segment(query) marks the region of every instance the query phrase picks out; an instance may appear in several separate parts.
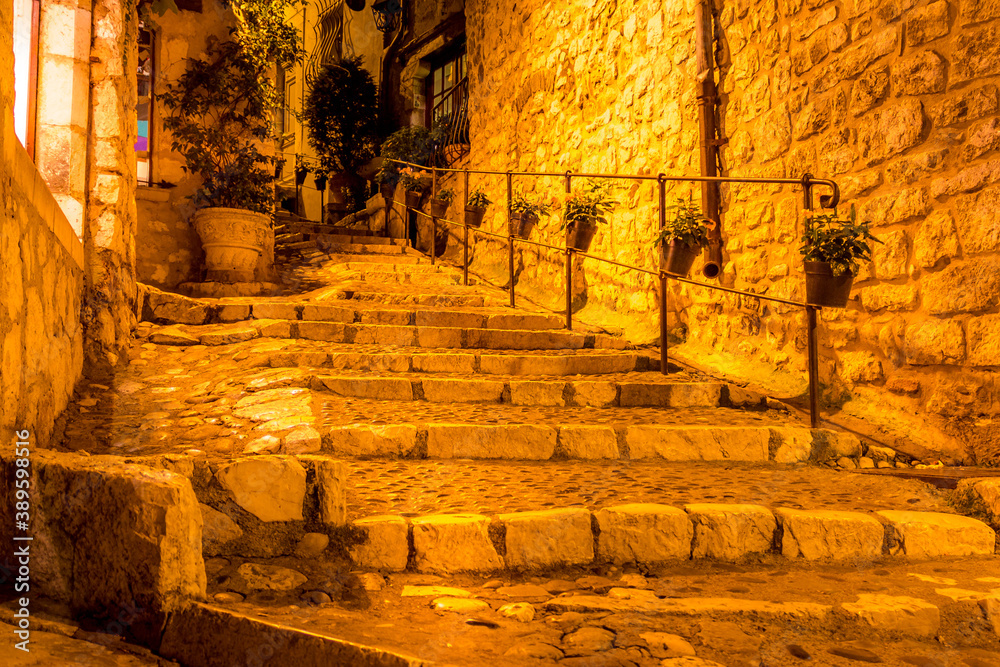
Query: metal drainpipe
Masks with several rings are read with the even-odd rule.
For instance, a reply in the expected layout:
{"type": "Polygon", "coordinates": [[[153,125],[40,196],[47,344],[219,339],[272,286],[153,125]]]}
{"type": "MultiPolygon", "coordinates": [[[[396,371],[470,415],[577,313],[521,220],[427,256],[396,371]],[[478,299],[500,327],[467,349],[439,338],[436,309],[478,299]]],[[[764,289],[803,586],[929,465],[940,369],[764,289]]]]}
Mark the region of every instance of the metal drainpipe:
{"type": "MultiPolygon", "coordinates": [[[[695,11],[696,61],[699,112],[701,172],[703,176],[717,177],[716,108],[717,94],[714,76],[712,13],[708,0],[699,0],[695,11]]],[[[716,183],[702,182],[702,209],[706,218],[715,223],[709,230],[709,245],[705,248],[703,273],[708,279],[720,276],[722,264],[722,234],[718,187],[716,183]]]]}

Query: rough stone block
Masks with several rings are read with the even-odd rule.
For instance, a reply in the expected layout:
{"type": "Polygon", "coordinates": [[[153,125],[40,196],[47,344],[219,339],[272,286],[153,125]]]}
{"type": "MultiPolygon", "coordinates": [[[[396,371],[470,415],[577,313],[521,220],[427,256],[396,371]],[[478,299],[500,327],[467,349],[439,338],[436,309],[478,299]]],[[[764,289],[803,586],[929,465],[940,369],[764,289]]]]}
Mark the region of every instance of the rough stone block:
{"type": "Polygon", "coordinates": [[[626,428],[626,440],[629,450],[629,457],[633,459],[660,458],[673,461],[709,460],[766,461],[770,458],[768,446],[770,435],[768,429],[754,429],[742,427],[683,427],[631,426],[626,428]]]}
{"type": "Polygon", "coordinates": [[[489,517],[477,514],[457,514],[424,516],[412,520],[415,567],[418,571],[445,574],[468,571],[493,571],[503,567],[503,563],[489,536],[489,517]]]}
{"type": "Polygon", "coordinates": [[[932,315],[953,315],[961,313],[976,313],[995,308],[1000,302],[1000,259],[991,257],[972,257],[961,263],[952,263],[940,272],[929,274],[922,281],[925,305],[932,315]]]}
{"type": "Polygon", "coordinates": [[[593,513],[599,530],[597,550],[599,560],[614,563],[656,563],[676,559],[690,559],[694,530],[691,520],[684,511],[667,505],[651,504],[630,504],[601,509],[593,513]]]}
{"type": "Polygon", "coordinates": [[[306,488],[306,471],[292,456],[270,456],[241,459],[219,466],[216,476],[222,487],[228,491],[238,505],[264,522],[303,520],[303,504],[306,488]]]}
{"type": "Polygon", "coordinates": [[[298,320],[297,308],[296,304],[288,303],[255,303],[252,307],[252,314],[255,319],[298,320]]]}
{"type": "Polygon", "coordinates": [[[688,504],[684,509],[689,514],[694,526],[692,553],[693,558],[711,558],[729,561],[735,561],[749,554],[766,553],[772,549],[777,522],[773,514],[766,507],[740,504],[688,504]]]}
{"type": "Polygon", "coordinates": [[[969,354],[968,352],[968,363],[975,366],[1000,366],[1000,315],[986,315],[981,317],[970,318],[967,325],[969,354]]]}
{"type": "Polygon", "coordinates": [[[347,521],[347,467],[343,462],[325,459],[315,459],[315,476],[320,517],[320,521],[327,526],[344,526],[347,521]]]}
{"type": "Polygon", "coordinates": [[[199,504],[203,520],[203,554],[210,556],[216,556],[222,553],[223,545],[242,536],[243,531],[229,516],[207,505],[199,504]]]}
{"type": "Polygon", "coordinates": [[[397,516],[376,516],[354,521],[353,526],[365,534],[365,542],[351,546],[349,551],[352,560],[358,568],[392,571],[401,571],[406,570],[409,550],[408,541],[409,526],[404,518],[397,516]]]}
{"type": "Polygon", "coordinates": [[[415,342],[414,328],[377,325],[345,325],[345,335],[356,344],[370,344],[392,346],[413,346],[415,342]]]}
{"type": "Polygon", "coordinates": [[[353,323],[355,319],[355,311],[351,308],[329,305],[305,305],[302,309],[301,319],[305,321],[319,321],[349,323],[353,323]]]}
{"type": "Polygon", "coordinates": [[[346,341],[346,333],[347,325],[342,323],[330,322],[310,322],[304,321],[297,323],[298,338],[339,343],[346,341]]]}
{"type": "Polygon", "coordinates": [[[556,428],[528,425],[506,425],[498,426],[431,424],[428,428],[427,456],[433,458],[514,459],[546,460],[553,457],[557,436],[556,428]]]}
{"type": "Polygon", "coordinates": [[[339,455],[366,457],[406,457],[413,454],[417,445],[418,429],[410,425],[381,425],[377,426],[332,427],[329,436],[329,449],[339,455]]]}
{"type": "Polygon", "coordinates": [[[881,556],[884,539],[884,530],[881,523],[870,515],[854,512],[817,510],[812,511],[778,508],[775,513],[782,528],[781,554],[790,558],[800,557],[810,560],[827,558],[840,559],[873,559],[881,556]]]}
{"type": "MultiPolygon", "coordinates": [[[[812,440],[812,450],[811,459],[822,462],[843,457],[858,458],[862,453],[862,444],[858,437],[851,433],[821,429],[810,429],[812,440]]],[[[776,428],[772,430],[786,433],[791,430],[787,428],[781,429],[776,428]]]]}
{"type": "Polygon", "coordinates": [[[940,613],[938,607],[923,600],[909,597],[897,597],[881,594],[859,594],[857,603],[842,603],[841,608],[850,615],[859,618],[876,630],[898,632],[909,635],[926,636],[933,636],[937,634],[940,624],[940,613]]]}
{"type": "Polygon", "coordinates": [[[511,380],[509,384],[510,390],[510,397],[512,405],[539,406],[565,406],[564,391],[567,383],[560,381],[517,381],[511,380]]]}
{"type": "Polygon", "coordinates": [[[412,359],[413,372],[450,373],[476,373],[476,356],[472,354],[413,354],[412,359]]]}
{"type": "Polygon", "coordinates": [[[497,518],[505,527],[506,563],[509,568],[522,570],[587,564],[594,560],[594,545],[590,512],[584,509],[558,509],[552,510],[502,514],[497,518]]]}
{"type": "Polygon", "coordinates": [[[421,382],[424,397],[428,402],[449,403],[457,402],[474,403],[500,403],[505,385],[502,381],[473,379],[475,380],[443,378],[423,378],[421,382]]]}
{"type": "Polygon", "coordinates": [[[222,322],[234,322],[243,321],[249,319],[250,313],[250,305],[230,304],[221,306],[218,311],[217,317],[222,322]]]}
{"type": "Polygon", "coordinates": [[[885,510],[875,513],[890,526],[893,552],[903,554],[910,558],[925,559],[948,556],[991,555],[995,552],[996,532],[982,521],[959,515],[929,512],[885,510]]]}
{"type": "Polygon", "coordinates": [[[485,326],[486,316],[481,314],[471,313],[440,311],[428,311],[422,310],[416,312],[415,324],[419,327],[443,327],[466,328],[481,328],[485,326]]]}
{"type": "Polygon", "coordinates": [[[573,426],[560,426],[558,435],[557,456],[564,456],[571,459],[616,459],[620,458],[615,429],[609,427],[595,426],[573,426]]]}
{"type": "Polygon", "coordinates": [[[344,396],[382,400],[413,401],[413,392],[411,380],[404,378],[379,377],[335,376],[320,376],[319,381],[332,393],[344,396]]]}
{"type": "Polygon", "coordinates": [[[463,342],[463,329],[453,328],[425,327],[415,327],[416,337],[415,345],[425,348],[451,348],[460,349],[464,347],[463,342]]]}
{"type": "Polygon", "coordinates": [[[574,381],[572,385],[573,393],[571,400],[572,405],[591,407],[605,407],[613,405],[617,399],[618,389],[614,383],[605,381],[574,381]]]}

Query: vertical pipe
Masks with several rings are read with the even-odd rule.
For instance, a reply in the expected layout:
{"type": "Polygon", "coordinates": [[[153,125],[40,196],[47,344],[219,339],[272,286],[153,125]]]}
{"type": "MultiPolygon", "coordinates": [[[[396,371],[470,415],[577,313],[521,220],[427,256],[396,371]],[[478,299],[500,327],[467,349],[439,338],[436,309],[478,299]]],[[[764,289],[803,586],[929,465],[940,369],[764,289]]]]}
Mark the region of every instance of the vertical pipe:
{"type": "Polygon", "coordinates": [[[430,238],[430,244],[431,266],[435,265],[436,259],[436,243],[437,221],[437,217],[433,215],[433,200],[437,193],[437,168],[432,167],[432,187],[431,200],[432,198],[431,209],[432,214],[431,218],[432,226],[430,238]]]}
{"type": "MultiPolygon", "coordinates": [[[[697,97],[699,109],[701,176],[717,177],[716,109],[717,93],[714,76],[713,39],[713,16],[709,0],[698,0],[695,16],[696,65],[697,97]]],[[[702,182],[702,210],[706,218],[715,223],[709,232],[709,243],[705,251],[705,264],[702,271],[706,278],[715,278],[721,273],[722,253],[721,218],[719,211],[719,201],[718,184],[713,182],[702,182]]]]}
{"type": "MultiPolygon", "coordinates": [[[[567,330],[572,330],[572,263],[574,258],[573,251],[567,244],[566,253],[566,326],[567,330]]],[[[571,193],[572,183],[571,171],[567,171],[565,177],[565,189],[567,194],[571,193]]]]}
{"type": "MultiPolygon", "coordinates": [[[[469,230],[468,225],[465,217],[463,216],[464,229],[463,246],[463,285],[469,286],[469,244],[468,246],[469,230]]],[[[464,200],[468,207],[469,189],[469,172],[467,168],[464,173],[464,200]]]]}
{"type": "Polygon", "coordinates": [[[806,306],[807,319],[808,347],[809,402],[810,408],[810,419],[812,428],[817,428],[819,424],[819,397],[818,392],[819,372],[818,344],[816,306],[806,306]]]}
{"type": "MultiPolygon", "coordinates": [[[[659,302],[660,346],[660,372],[664,375],[669,375],[668,350],[667,301],[667,275],[662,269],[662,250],[661,255],[659,302]]],[[[658,180],[658,213],[660,229],[664,228],[666,224],[666,183],[663,173],[658,180]]]]}
{"type": "Polygon", "coordinates": [[[512,215],[512,182],[513,178],[512,174],[509,170],[506,175],[507,183],[507,216],[508,238],[509,279],[509,307],[515,308],[514,263],[514,238],[510,228],[510,222],[512,215]]]}

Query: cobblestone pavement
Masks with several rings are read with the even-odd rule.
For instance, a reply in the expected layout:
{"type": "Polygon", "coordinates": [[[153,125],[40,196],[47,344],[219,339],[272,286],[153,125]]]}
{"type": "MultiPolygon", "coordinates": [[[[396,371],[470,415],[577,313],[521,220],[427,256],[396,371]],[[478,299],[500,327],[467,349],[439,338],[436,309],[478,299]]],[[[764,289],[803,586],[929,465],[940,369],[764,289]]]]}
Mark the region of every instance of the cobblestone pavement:
{"type": "Polygon", "coordinates": [[[107,640],[112,640],[112,645],[106,647],[96,640],[88,641],[57,633],[35,630],[31,632],[28,653],[15,647],[15,642],[19,641],[14,634],[15,627],[0,621],[0,663],[7,667],[177,667],[176,663],[159,658],[138,647],[130,646],[123,647],[117,637],[108,636],[107,640]]]}
{"type": "Polygon", "coordinates": [[[949,493],[915,480],[869,476],[813,465],[791,466],[709,462],[616,461],[610,462],[565,461],[526,462],[449,460],[425,461],[351,461],[348,507],[353,519],[376,514],[422,514],[446,512],[474,511],[487,514],[567,507],[594,509],[628,503],[661,503],[678,507],[691,503],[745,503],[776,507],[864,511],[886,509],[952,512],[948,505],[949,493]]]}

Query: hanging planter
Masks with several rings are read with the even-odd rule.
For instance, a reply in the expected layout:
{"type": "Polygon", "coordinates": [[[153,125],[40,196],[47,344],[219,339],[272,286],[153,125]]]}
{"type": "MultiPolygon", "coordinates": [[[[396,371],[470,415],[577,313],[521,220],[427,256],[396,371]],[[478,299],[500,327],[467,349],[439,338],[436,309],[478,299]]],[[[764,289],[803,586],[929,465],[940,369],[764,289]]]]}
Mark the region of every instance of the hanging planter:
{"type": "Polygon", "coordinates": [[[436,197],[431,199],[431,215],[435,217],[444,217],[447,213],[449,202],[436,197]]]}
{"type": "Polygon", "coordinates": [[[687,276],[702,247],[708,243],[708,234],[707,221],[699,208],[689,200],[678,199],[668,210],[664,225],[653,242],[660,247],[662,270],[669,274],[682,277],[687,276]]]}
{"type": "Polygon", "coordinates": [[[673,239],[668,244],[661,244],[662,270],[669,274],[684,277],[688,275],[694,262],[700,253],[700,246],[691,246],[677,239],[673,239]]]}
{"type": "Polygon", "coordinates": [[[486,211],[486,207],[481,207],[465,206],[465,224],[471,227],[479,228],[482,225],[486,211]]]}
{"type": "Polygon", "coordinates": [[[317,174],[314,178],[314,181],[316,189],[321,192],[325,192],[327,186],[328,178],[326,175],[317,174]]]}
{"type": "Polygon", "coordinates": [[[275,170],[274,174],[275,180],[279,180],[282,174],[285,161],[284,159],[280,159],[275,161],[275,170]]]}
{"type": "Polygon", "coordinates": [[[586,253],[589,249],[597,230],[598,223],[606,222],[605,219],[592,216],[585,216],[570,221],[567,225],[567,247],[576,249],[578,251],[586,253]]]}
{"type": "Polygon", "coordinates": [[[854,277],[859,269],[858,260],[871,261],[870,241],[882,243],[871,235],[868,222],[857,223],[853,205],[848,218],[840,218],[836,212],[818,215],[807,214],[806,231],[800,252],[804,257],[804,267],[806,275],[806,301],[809,305],[843,308],[847,306],[854,277]]]}
{"type": "Polygon", "coordinates": [[[296,167],[295,174],[295,181],[297,186],[303,185],[309,173],[308,167],[300,165],[301,166],[296,167]]]}
{"type": "Polygon", "coordinates": [[[424,194],[421,191],[407,190],[405,193],[405,203],[407,207],[420,210],[424,194]]]}
{"type": "Polygon", "coordinates": [[[539,220],[538,216],[530,213],[515,213],[511,215],[509,226],[510,234],[515,237],[522,239],[528,239],[532,231],[539,220]]]}

